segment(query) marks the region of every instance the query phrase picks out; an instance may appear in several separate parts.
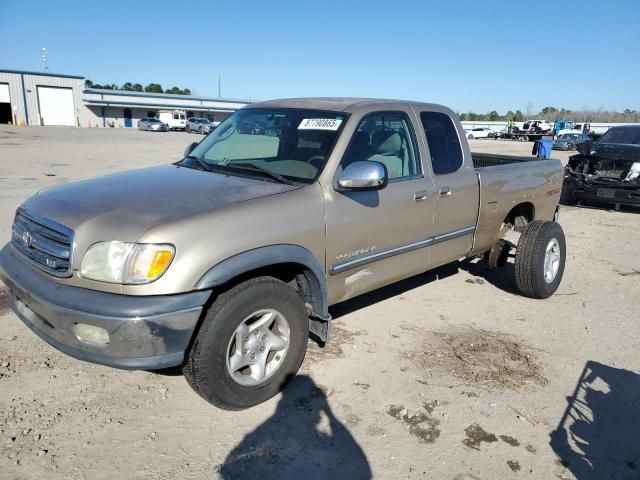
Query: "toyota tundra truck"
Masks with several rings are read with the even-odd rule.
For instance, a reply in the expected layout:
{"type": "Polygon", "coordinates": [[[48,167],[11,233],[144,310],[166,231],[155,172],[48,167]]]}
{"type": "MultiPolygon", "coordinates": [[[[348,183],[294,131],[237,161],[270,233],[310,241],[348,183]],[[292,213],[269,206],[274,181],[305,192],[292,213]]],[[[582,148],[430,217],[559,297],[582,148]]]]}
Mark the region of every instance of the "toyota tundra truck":
{"type": "Polygon", "coordinates": [[[245,409],[276,395],[302,363],[310,337],[322,345],[329,340],[331,328],[330,306],[451,262],[476,257],[486,260],[492,270],[514,261],[515,283],[522,295],[540,300],[554,294],[563,276],[566,255],[564,234],[556,219],[563,178],[561,161],[524,157],[471,154],[460,122],[449,108],[432,104],[393,100],[317,98],[258,102],[235,112],[202,141],[188,146],[180,162],[49,187],[26,200],[16,211],[10,241],[0,252],[0,277],[7,288],[11,308],[30,329],[55,348],[78,359],[118,368],[154,370],[180,366],[192,388],[210,403],[225,409],[245,409]]]}

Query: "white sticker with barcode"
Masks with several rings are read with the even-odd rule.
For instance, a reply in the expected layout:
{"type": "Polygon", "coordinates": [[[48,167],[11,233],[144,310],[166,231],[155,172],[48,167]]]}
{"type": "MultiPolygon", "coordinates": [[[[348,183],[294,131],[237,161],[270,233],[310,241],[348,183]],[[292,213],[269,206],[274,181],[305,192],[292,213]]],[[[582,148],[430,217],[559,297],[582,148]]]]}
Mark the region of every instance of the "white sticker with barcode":
{"type": "Polygon", "coordinates": [[[298,128],[302,130],[325,130],[336,131],[340,126],[342,122],[342,118],[311,118],[307,119],[303,119],[300,124],[298,128]]]}

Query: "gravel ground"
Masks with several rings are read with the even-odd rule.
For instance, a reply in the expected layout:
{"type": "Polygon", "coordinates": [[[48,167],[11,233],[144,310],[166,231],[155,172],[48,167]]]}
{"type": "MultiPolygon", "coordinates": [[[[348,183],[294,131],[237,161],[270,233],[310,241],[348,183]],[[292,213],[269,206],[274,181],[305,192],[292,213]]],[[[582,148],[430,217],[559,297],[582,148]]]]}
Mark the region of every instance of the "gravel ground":
{"type": "MultiPolygon", "coordinates": [[[[640,351],[637,347],[640,309],[640,214],[602,209],[563,207],[560,220],[566,233],[568,257],[564,280],[556,296],[540,302],[515,295],[512,265],[493,273],[477,262],[462,262],[406,281],[334,307],[335,328],[332,343],[322,350],[312,344],[300,374],[282,395],[243,413],[217,410],[195,395],[178,372],[126,372],[80,362],[61,354],[36,337],[6,307],[5,297],[0,293],[0,470],[2,479],[47,479],[302,478],[429,478],[461,480],[511,478],[640,479],[640,351]]],[[[112,129],[80,129],[1,126],[0,131],[0,239],[8,240],[14,210],[25,198],[46,186],[98,174],[176,161],[188,142],[201,137],[181,133],[153,133],[112,129]]],[[[471,141],[473,151],[529,154],[531,144],[486,140],[471,141]]],[[[567,160],[566,152],[554,156],[567,160]]]]}

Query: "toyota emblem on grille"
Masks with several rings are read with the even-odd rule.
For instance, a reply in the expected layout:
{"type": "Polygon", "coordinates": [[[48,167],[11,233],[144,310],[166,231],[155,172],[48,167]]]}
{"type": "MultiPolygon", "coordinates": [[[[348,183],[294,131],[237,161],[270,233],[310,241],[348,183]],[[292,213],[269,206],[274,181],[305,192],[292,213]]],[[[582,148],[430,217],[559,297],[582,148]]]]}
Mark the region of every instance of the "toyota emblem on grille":
{"type": "Polygon", "coordinates": [[[26,248],[27,247],[28,248],[32,246],[33,237],[29,231],[24,231],[21,237],[22,240],[26,248]]]}

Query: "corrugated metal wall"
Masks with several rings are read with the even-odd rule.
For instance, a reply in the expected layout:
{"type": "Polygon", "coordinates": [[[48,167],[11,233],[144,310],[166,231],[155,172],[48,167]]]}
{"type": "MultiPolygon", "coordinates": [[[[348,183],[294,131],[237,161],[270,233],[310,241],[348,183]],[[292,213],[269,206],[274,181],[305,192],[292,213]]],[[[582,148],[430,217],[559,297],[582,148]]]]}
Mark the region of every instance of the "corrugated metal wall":
{"type": "Polygon", "coordinates": [[[16,118],[16,123],[22,120],[26,125],[24,103],[22,94],[21,77],[20,75],[11,73],[0,72],[0,83],[8,84],[12,111],[16,118]]]}
{"type": "Polygon", "coordinates": [[[148,116],[150,111],[179,109],[192,112],[197,116],[205,114],[213,115],[216,121],[221,121],[234,111],[245,106],[248,102],[240,100],[220,99],[209,97],[183,96],[163,94],[155,94],[87,89],[84,88],[84,79],[76,76],[68,76],[33,72],[11,71],[0,71],[0,83],[8,83],[12,111],[18,124],[31,125],[43,125],[38,95],[38,86],[72,89],[76,126],[85,127],[107,127],[111,123],[116,127],[124,127],[124,109],[130,109],[132,113],[132,128],[136,128],[138,119],[148,116]]]}
{"type": "Polygon", "coordinates": [[[84,80],[80,78],[47,75],[45,74],[4,72],[0,71],[0,83],[8,83],[12,108],[15,113],[17,123],[21,122],[26,125],[41,125],[41,119],[38,101],[37,87],[41,86],[65,88],[70,88],[73,93],[74,108],[76,116],[76,124],[83,125],[89,120],[88,112],[82,101],[82,92],[84,85],[84,80]]]}

